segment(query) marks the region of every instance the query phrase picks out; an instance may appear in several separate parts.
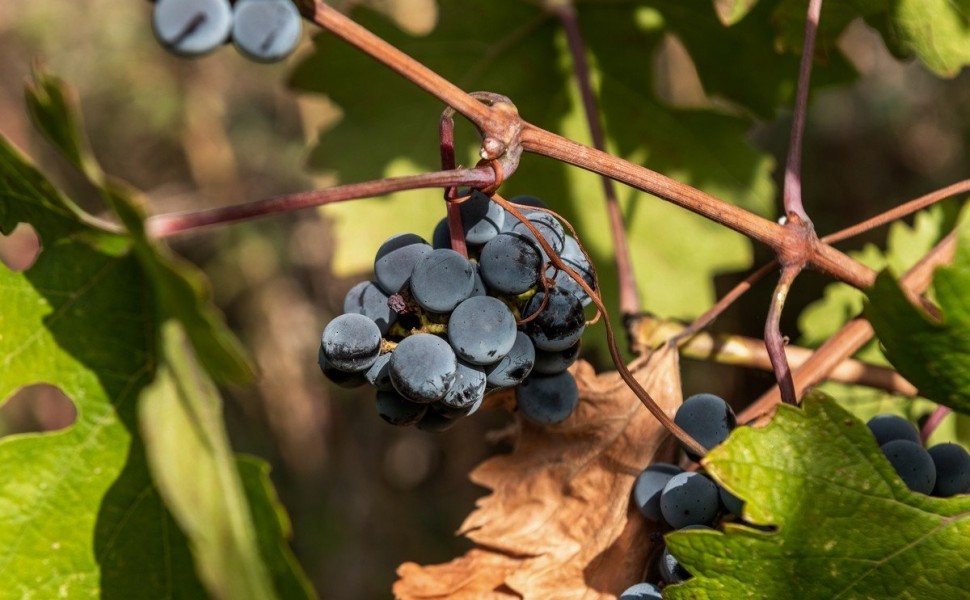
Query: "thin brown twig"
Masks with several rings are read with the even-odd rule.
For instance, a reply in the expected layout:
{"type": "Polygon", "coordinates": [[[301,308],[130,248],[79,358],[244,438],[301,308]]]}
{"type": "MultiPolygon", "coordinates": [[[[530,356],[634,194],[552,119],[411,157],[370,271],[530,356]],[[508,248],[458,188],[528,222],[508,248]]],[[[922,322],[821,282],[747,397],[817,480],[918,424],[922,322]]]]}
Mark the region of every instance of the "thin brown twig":
{"type": "MultiPolygon", "coordinates": [[[[613,180],[605,176],[601,176],[608,219],[614,247],[614,259],[617,269],[620,313],[623,318],[638,314],[641,310],[639,291],[636,282],[626,234],[624,219],[613,180]]],[[[606,150],[605,137],[600,119],[600,112],[595,94],[592,87],[589,65],[586,56],[585,44],[578,21],[575,8],[572,4],[562,4],[556,9],[556,13],[564,29],[572,60],[573,69],[583,104],[593,146],[600,150],[606,150]]]]}
{"type": "Polygon", "coordinates": [[[458,169],[348,184],[325,189],[287,195],[241,204],[198,211],[157,215],[149,218],[146,225],[149,235],[160,238],[205,227],[225,224],[309,208],[348,200],[378,196],[400,191],[428,188],[442,188],[452,186],[487,187],[495,181],[495,172],[487,166],[471,169],[458,169]]]}
{"type": "Polygon", "coordinates": [[[934,191],[884,212],[871,218],[823,237],[819,240],[828,244],[833,244],[900,219],[941,201],[961,193],[970,192],[970,178],[934,191]]]}

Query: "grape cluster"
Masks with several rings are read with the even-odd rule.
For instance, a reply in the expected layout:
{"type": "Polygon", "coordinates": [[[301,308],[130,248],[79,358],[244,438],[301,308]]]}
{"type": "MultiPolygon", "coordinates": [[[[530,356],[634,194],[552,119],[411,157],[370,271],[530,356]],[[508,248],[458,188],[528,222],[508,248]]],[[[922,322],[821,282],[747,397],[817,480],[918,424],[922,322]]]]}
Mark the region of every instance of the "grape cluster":
{"type": "MultiPolygon", "coordinates": [[[[586,321],[584,307],[591,300],[580,286],[553,267],[531,230],[484,194],[476,191],[458,207],[470,259],[452,250],[447,218],[440,220],[429,243],[414,233],[399,234],[382,243],[375,256],[373,281],[358,282],[345,296],[344,313],[331,321],[323,331],[317,359],[324,374],[338,385],[350,387],[367,384],[376,388],[377,413],[390,424],[437,431],[448,428],[457,418],[477,412],[487,391],[515,386],[517,406],[524,417],[539,424],[554,424],[566,420],[578,403],[578,387],[567,369],[577,358],[586,321]]],[[[595,280],[590,263],[576,241],[564,233],[561,223],[543,209],[540,199],[524,196],[513,198],[511,202],[534,207],[520,211],[563,261],[594,287],[595,280]]]]}
{"type": "Polygon", "coordinates": [[[258,62],[274,62],[282,60],[292,53],[300,40],[302,32],[302,19],[295,5],[289,0],[221,0],[157,0],[153,9],[152,24],[156,38],[163,47],[179,56],[193,57],[207,54],[230,40],[245,57],[258,62]]]}
{"type": "MultiPolygon", "coordinates": [[[[740,519],[743,508],[743,501],[702,473],[687,471],[674,464],[659,462],[645,468],[635,480],[632,492],[633,502],[643,516],[650,521],[678,530],[712,529],[722,515],[733,514],[740,519]]],[[[704,393],[688,397],[678,409],[673,421],[709,450],[724,441],[736,426],[736,417],[730,406],[719,396],[704,393]]],[[[663,585],[679,583],[692,576],[665,547],[659,559],[658,567],[663,585]]],[[[660,588],[652,583],[638,583],[624,592],[621,599],[660,598],[660,588]]],[[[688,456],[693,460],[700,459],[688,451],[688,456]]]]}
{"type": "Polygon", "coordinates": [[[904,418],[890,414],[880,414],[871,418],[866,424],[885,455],[907,487],[913,491],[939,497],[946,497],[970,492],[970,453],[960,445],[952,443],[937,444],[927,449],[923,446],[916,426],[904,418]]]}

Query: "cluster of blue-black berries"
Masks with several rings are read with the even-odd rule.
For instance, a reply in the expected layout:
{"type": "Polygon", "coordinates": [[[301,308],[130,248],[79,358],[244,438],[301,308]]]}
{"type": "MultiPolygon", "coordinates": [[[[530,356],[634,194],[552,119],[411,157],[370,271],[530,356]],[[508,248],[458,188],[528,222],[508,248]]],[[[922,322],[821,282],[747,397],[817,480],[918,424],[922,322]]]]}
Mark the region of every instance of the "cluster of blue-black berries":
{"type": "Polygon", "coordinates": [[[536,231],[567,267],[579,274],[592,290],[596,285],[591,265],[575,239],[565,234],[561,223],[534,196],[513,197],[510,202],[531,207],[519,209],[535,232],[485,194],[475,191],[458,206],[468,258],[453,249],[447,217],[438,222],[430,244],[417,234],[397,234],[383,243],[375,255],[374,280],[357,283],[346,295],[342,314],[328,323],[323,331],[317,360],[325,376],[346,388],[368,384],[375,388],[377,413],[390,424],[440,432],[479,409],[488,391],[515,387],[517,409],[525,418],[540,424],[555,424],[567,419],[578,403],[578,386],[567,369],[577,359],[586,322],[584,308],[591,300],[576,281],[553,266],[537,239],[536,231]]]}

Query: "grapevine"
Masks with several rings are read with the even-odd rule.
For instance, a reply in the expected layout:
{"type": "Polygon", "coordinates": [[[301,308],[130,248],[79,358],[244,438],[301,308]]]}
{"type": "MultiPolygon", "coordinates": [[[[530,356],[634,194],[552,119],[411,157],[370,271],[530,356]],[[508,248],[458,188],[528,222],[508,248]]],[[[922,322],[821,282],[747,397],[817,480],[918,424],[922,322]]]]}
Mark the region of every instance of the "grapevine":
{"type": "MultiPolygon", "coordinates": [[[[665,3],[594,3],[552,0],[493,8],[458,0],[426,1],[423,10],[442,10],[427,39],[402,33],[362,8],[315,0],[156,0],[141,7],[142,33],[154,37],[153,58],[205,76],[217,61],[247,61],[252,69],[287,69],[293,89],[326,94],[328,120],[309,162],[337,168],[313,184],[212,204],[156,210],[154,198],[101,169],[70,87],[39,65],[26,86],[27,114],[61,158],[56,169],[28,159],[14,128],[0,135],[0,289],[9,290],[10,309],[0,314],[0,402],[57,393],[73,415],[64,429],[0,436],[0,455],[13,472],[0,490],[0,582],[20,597],[70,596],[264,598],[328,597],[305,549],[306,518],[295,512],[296,537],[273,485],[267,462],[233,452],[240,439],[231,402],[247,384],[287,406],[290,392],[266,366],[283,364],[287,351],[237,339],[239,308],[219,314],[248,285],[306,293],[252,277],[261,261],[296,270],[264,244],[233,277],[211,278],[182,257],[197,239],[226,244],[235,231],[286,231],[287,243],[309,247],[297,230],[317,217],[325,229],[310,244],[328,256],[308,279],[325,291],[310,331],[288,331],[304,360],[290,370],[320,394],[295,415],[266,404],[268,421],[310,424],[307,407],[370,432],[365,416],[387,423],[355,471],[395,444],[402,489],[428,479],[432,461],[418,451],[457,440],[507,445],[469,471],[472,482],[486,489],[457,531],[474,546],[444,564],[402,563],[391,591],[398,598],[960,597],[970,585],[964,560],[970,521],[970,455],[960,428],[970,407],[966,378],[970,244],[966,210],[956,206],[970,191],[970,178],[952,183],[832,232],[802,168],[813,125],[809,107],[825,87],[852,81],[836,42],[863,19],[896,56],[914,56],[934,75],[954,78],[970,60],[961,10],[943,3],[824,7],[822,0],[717,1],[712,8],[665,3]],[[737,235],[759,246],[766,262],[686,321],[648,312],[694,257],[672,257],[680,272],[655,290],[643,285],[644,231],[636,212],[663,205],[695,219],[685,236],[709,253],[698,232],[737,235]],[[770,178],[770,163],[749,167],[752,124],[772,122],[778,110],[792,111],[780,179],[780,219],[747,195],[770,178]],[[680,380],[682,358],[766,371],[771,386],[745,398],[680,380]],[[396,233],[374,237],[364,216],[354,225],[318,215],[388,197],[407,199],[410,219],[436,223],[423,230],[387,211],[396,233]],[[690,110],[655,99],[676,92],[653,80],[662,65],[689,65],[702,90],[690,110]],[[824,310],[827,330],[796,339],[792,320],[808,270],[833,282],[802,315],[806,332],[824,310]],[[725,65],[729,47],[743,57],[759,44],[772,47],[762,90],[725,65]],[[846,251],[836,246],[890,226],[886,250],[846,251]],[[741,335],[729,331],[739,306],[765,320],[760,333],[741,335]],[[345,281],[321,271],[351,251],[365,265],[345,281]],[[716,177],[699,177],[685,148],[715,156],[716,177]],[[584,172],[597,180],[597,198],[561,189],[584,172]],[[710,143],[659,148],[691,128],[704,132],[710,143]],[[655,55],[649,69],[630,68],[646,48],[655,55]],[[434,113],[416,110],[416,93],[437,103],[434,113]],[[544,80],[563,81],[543,105],[544,80]],[[352,226],[368,235],[336,242],[352,226]],[[773,292],[754,298],[774,276],[773,292]]],[[[279,445],[310,460],[324,445],[308,435],[279,445]]],[[[253,320],[299,319],[301,304],[284,302],[253,320]]],[[[406,29],[398,0],[375,4],[406,29]]],[[[679,236],[673,221],[653,224],[659,240],[679,236]]],[[[198,170],[205,134],[188,144],[198,170]]],[[[368,494],[347,490],[365,513],[368,494]]]]}

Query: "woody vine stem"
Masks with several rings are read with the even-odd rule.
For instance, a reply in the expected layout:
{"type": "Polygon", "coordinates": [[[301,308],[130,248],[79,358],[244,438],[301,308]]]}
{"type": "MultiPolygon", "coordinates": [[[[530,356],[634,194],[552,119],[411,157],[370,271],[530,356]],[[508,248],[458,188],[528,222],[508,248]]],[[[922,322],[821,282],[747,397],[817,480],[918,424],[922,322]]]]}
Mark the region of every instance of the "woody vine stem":
{"type": "MultiPolygon", "coordinates": [[[[785,222],[774,222],[646,168],[605,152],[602,132],[585,61],[585,53],[573,6],[568,2],[550,2],[547,8],[559,18],[566,32],[595,148],[586,146],[533,125],[523,119],[509,99],[485,102],[466,92],[321,1],[302,0],[301,9],[304,17],[379,61],[469,120],[478,130],[482,138],[480,153],[484,163],[474,168],[453,168],[453,153],[442,147],[443,170],[436,172],[351,184],[216,209],[151,217],[147,224],[150,235],[164,237],[190,230],[301,209],[307,207],[413,189],[465,187],[490,190],[514,174],[523,151],[545,156],[602,175],[621,282],[621,311],[625,317],[638,312],[639,306],[613,182],[618,182],[653,195],[728,227],[770,247],[775,253],[781,276],[766,324],[765,343],[779,386],[745,411],[749,418],[764,414],[780,399],[794,404],[804,388],[803,372],[819,380],[855,351],[847,349],[864,336],[856,334],[851,344],[837,335],[792,373],[788,366],[778,322],[787,292],[799,272],[808,267],[863,290],[873,284],[876,273],[829,244],[898,218],[957,193],[970,190],[970,182],[964,181],[892,210],[842,232],[819,239],[801,202],[801,149],[814,45],[822,1],[810,0],[784,185],[785,222]]],[[[767,265],[689,328],[688,333],[695,334],[758,279],[773,270],[775,265],[767,265]]],[[[662,412],[645,391],[635,389],[643,402],[656,415],[662,412]]],[[[903,282],[915,296],[926,288],[904,278],[903,282]]],[[[675,428],[671,432],[696,449],[696,442],[675,428]]],[[[612,342],[610,348],[621,374],[626,370],[612,342]]],[[[946,251],[939,251],[923,260],[931,262],[946,258],[946,251]]]]}

